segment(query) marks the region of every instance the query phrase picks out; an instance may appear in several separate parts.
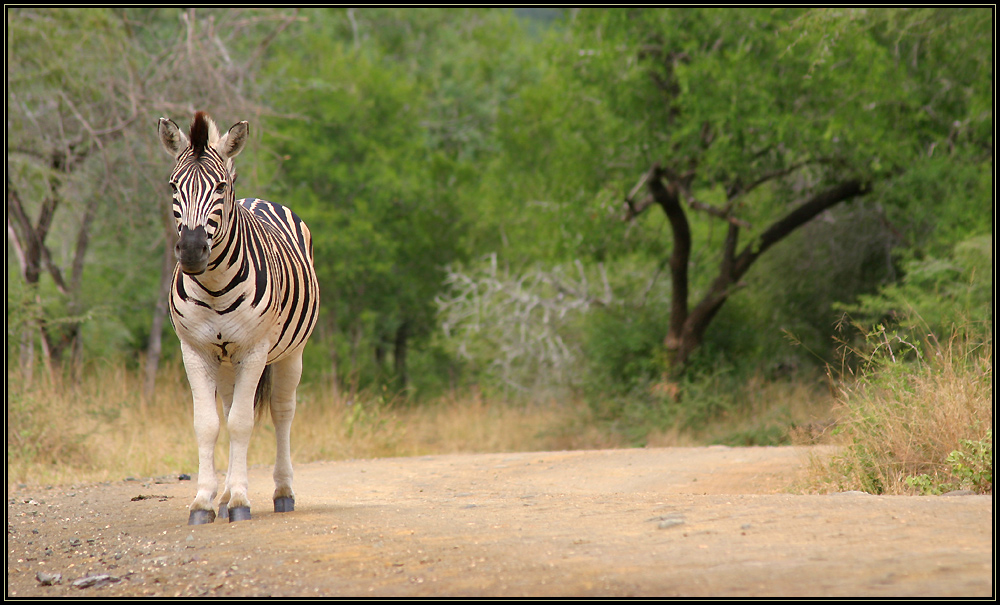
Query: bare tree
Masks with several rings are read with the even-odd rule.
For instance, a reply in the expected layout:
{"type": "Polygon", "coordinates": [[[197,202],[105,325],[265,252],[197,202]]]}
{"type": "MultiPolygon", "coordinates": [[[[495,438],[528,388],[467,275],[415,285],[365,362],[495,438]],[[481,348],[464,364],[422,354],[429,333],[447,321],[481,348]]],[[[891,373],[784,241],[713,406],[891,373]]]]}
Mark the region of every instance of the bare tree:
{"type": "MultiPolygon", "coordinates": [[[[66,351],[71,351],[72,360],[79,361],[81,313],[79,298],[91,230],[102,196],[96,194],[84,199],[73,195],[88,178],[95,191],[106,190],[112,174],[107,146],[120,137],[139,116],[135,99],[122,89],[121,83],[96,66],[126,52],[121,40],[109,35],[102,45],[83,45],[92,54],[86,62],[72,56],[77,49],[55,38],[63,27],[71,25],[73,15],[24,9],[8,12],[8,122],[7,203],[8,238],[17,258],[23,280],[41,306],[38,290],[41,275],[48,274],[65,303],[64,317],[56,318],[36,314],[33,328],[38,330],[45,358],[49,364],[65,361],[66,351]],[[62,248],[71,252],[56,257],[49,243],[63,208],[75,213],[75,229],[62,227],[59,234],[73,243],[62,248]],[[55,79],[73,72],[78,79],[63,86],[54,85],[55,79]],[[67,228],[74,232],[67,239],[67,228]]],[[[22,354],[29,340],[22,334],[22,354]]]]}
{"type": "Polygon", "coordinates": [[[613,297],[603,265],[599,265],[600,285],[589,280],[582,264],[577,260],[572,270],[560,265],[546,269],[538,268],[516,275],[498,265],[497,254],[493,254],[467,269],[449,268],[446,279],[447,292],[436,299],[444,338],[450,343],[458,357],[479,366],[493,376],[508,390],[526,392],[530,389],[572,384],[578,374],[578,363],[582,357],[579,345],[568,338],[570,322],[577,316],[587,313],[592,306],[612,305],[613,297]]]}
{"type": "MultiPolygon", "coordinates": [[[[178,36],[168,46],[144,52],[144,64],[158,68],[164,57],[169,57],[170,71],[155,71],[163,81],[147,81],[146,88],[153,91],[148,96],[151,107],[165,114],[189,117],[198,109],[208,109],[217,115],[229,115],[233,119],[246,119],[258,124],[261,116],[270,112],[258,100],[255,71],[263,54],[276,37],[300,18],[297,9],[290,12],[264,12],[228,11],[220,14],[218,21],[215,14],[200,16],[194,8],[179,14],[178,36]],[[242,63],[233,59],[236,54],[233,41],[241,37],[260,40],[254,47],[242,51],[248,57],[242,63]],[[174,99],[166,94],[187,94],[187,99],[174,99]]],[[[146,359],[144,399],[151,400],[155,389],[155,378],[162,349],[161,336],[167,313],[167,299],[175,261],[170,243],[175,236],[172,219],[165,210],[169,207],[164,202],[164,250],[157,301],[154,308],[146,359]]]]}
{"type": "Polygon", "coordinates": [[[165,115],[181,119],[201,108],[228,119],[258,120],[267,111],[258,101],[257,67],[269,44],[299,18],[296,11],[249,9],[214,11],[142,9],[75,9],[20,8],[8,10],[8,147],[7,180],[8,238],[25,285],[33,294],[37,309],[22,326],[20,344],[29,377],[36,336],[47,364],[79,367],[82,344],[80,329],[89,312],[80,301],[90,245],[96,238],[114,238],[121,235],[105,231],[97,218],[108,212],[135,217],[133,224],[140,229],[152,228],[149,235],[164,251],[159,264],[160,286],[152,314],[145,393],[151,396],[161,349],[160,336],[166,316],[166,293],[173,266],[169,201],[163,176],[168,169],[154,139],[156,118],[165,115]],[[50,310],[39,284],[47,275],[63,302],[59,311],[50,310]],[[162,31],[175,32],[164,39],[162,31]]]}

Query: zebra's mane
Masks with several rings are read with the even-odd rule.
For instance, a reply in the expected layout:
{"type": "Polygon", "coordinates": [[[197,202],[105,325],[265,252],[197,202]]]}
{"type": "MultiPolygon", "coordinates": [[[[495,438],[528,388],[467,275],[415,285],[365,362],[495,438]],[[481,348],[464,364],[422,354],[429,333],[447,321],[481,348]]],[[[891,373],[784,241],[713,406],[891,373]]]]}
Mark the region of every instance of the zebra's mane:
{"type": "Polygon", "coordinates": [[[204,111],[198,111],[195,115],[190,130],[189,138],[191,142],[193,156],[197,159],[201,157],[206,147],[210,145],[214,145],[220,137],[218,129],[213,120],[204,111]]]}

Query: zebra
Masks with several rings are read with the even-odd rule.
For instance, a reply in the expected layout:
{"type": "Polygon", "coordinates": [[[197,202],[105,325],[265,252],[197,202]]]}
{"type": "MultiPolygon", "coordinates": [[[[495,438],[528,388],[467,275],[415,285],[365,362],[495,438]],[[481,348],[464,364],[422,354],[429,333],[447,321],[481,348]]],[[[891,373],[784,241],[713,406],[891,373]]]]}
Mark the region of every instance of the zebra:
{"type": "Polygon", "coordinates": [[[199,454],[197,493],[189,509],[189,525],[209,524],[217,518],[212,506],[218,489],[214,456],[220,425],[215,396],[221,397],[230,438],[230,456],[218,516],[231,522],[250,519],[247,468],[247,451],[253,426],[269,408],[275,431],[277,450],[273,475],[275,486],[273,500],[275,513],[294,511],[293,473],[290,456],[290,430],[296,406],[296,390],[301,377],[303,348],[318,319],[319,287],[314,267],[311,233],[303,221],[288,208],[258,198],[235,199],[233,159],[242,151],[249,137],[249,122],[239,121],[223,136],[206,112],[197,112],[186,136],[171,119],[159,118],[158,137],[165,150],[176,160],[169,181],[172,191],[172,206],[178,237],[175,252],[178,262],[174,270],[169,299],[170,319],[179,340],[193,399],[193,419],[199,454]]]}

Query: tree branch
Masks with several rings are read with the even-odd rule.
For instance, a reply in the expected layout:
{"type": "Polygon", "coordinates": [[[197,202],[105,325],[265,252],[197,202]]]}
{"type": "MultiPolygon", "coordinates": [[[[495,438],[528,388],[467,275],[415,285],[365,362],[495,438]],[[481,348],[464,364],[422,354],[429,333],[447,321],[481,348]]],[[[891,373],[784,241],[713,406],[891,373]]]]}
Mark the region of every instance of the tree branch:
{"type": "Polygon", "coordinates": [[[823,164],[832,162],[829,158],[820,158],[807,160],[793,164],[785,168],[774,170],[763,174],[749,185],[745,187],[740,184],[736,184],[729,193],[729,197],[731,200],[737,197],[748,193],[757,187],[773,179],[789,175],[799,169],[814,164],[823,164]]]}
{"type": "Polygon", "coordinates": [[[731,208],[722,209],[699,201],[693,196],[687,188],[681,186],[679,189],[683,196],[688,206],[695,210],[697,210],[727,221],[732,226],[744,227],[748,229],[752,226],[748,222],[732,215],[731,208]]]}
{"type": "Polygon", "coordinates": [[[655,172],[656,168],[655,165],[642,175],[639,180],[626,197],[624,201],[627,207],[625,216],[622,220],[630,221],[646,210],[650,206],[656,201],[651,194],[636,204],[632,201],[655,172]]]}
{"type": "Polygon", "coordinates": [[[724,209],[721,209],[706,203],[699,201],[690,190],[690,184],[693,182],[695,174],[693,169],[681,174],[665,167],[664,172],[668,179],[675,185],[689,207],[693,209],[722,219],[733,225],[750,228],[749,223],[732,215],[731,210],[731,206],[724,209]]]}
{"type": "Polygon", "coordinates": [[[734,279],[741,277],[749,267],[762,253],[787,236],[796,229],[831,207],[849,199],[866,194],[871,190],[869,184],[853,178],[815,195],[772,225],[752,242],[747,245],[736,260],[733,269],[734,279]]]}
{"type": "Polygon", "coordinates": [[[19,259],[22,275],[27,283],[36,283],[38,274],[36,243],[34,236],[34,231],[20,201],[19,197],[8,179],[7,184],[7,215],[8,235],[19,259]]]}
{"type": "Polygon", "coordinates": [[[296,21],[304,21],[305,19],[298,16],[299,10],[297,7],[291,16],[285,18],[280,24],[265,37],[257,47],[252,55],[246,62],[241,73],[246,73],[249,69],[259,58],[278,35],[296,21]]]}

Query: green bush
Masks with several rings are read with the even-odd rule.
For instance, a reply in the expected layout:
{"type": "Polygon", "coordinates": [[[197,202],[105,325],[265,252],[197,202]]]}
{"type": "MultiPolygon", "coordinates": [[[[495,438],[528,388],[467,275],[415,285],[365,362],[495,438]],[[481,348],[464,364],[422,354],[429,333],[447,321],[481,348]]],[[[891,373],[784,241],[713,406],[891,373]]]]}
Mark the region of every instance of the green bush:
{"type": "Polygon", "coordinates": [[[586,351],[589,367],[587,386],[590,390],[601,392],[630,393],[646,387],[658,378],[665,368],[665,356],[662,343],[666,332],[666,311],[645,307],[623,313],[614,313],[604,310],[592,313],[586,327],[586,351]]]}
{"type": "Polygon", "coordinates": [[[947,337],[954,325],[960,330],[981,331],[984,324],[992,321],[993,313],[992,295],[993,291],[993,240],[990,234],[971,237],[956,244],[947,258],[926,257],[919,260],[910,260],[904,264],[905,274],[902,280],[882,288],[877,294],[860,296],[857,304],[839,306],[865,325],[889,321],[898,325],[913,337],[920,338],[929,332],[940,340],[947,337]]]}
{"type": "Polygon", "coordinates": [[[958,489],[968,489],[981,493],[992,493],[993,471],[993,452],[992,431],[988,430],[984,438],[979,440],[963,439],[959,440],[960,448],[951,452],[947,457],[944,472],[928,473],[907,477],[906,483],[924,495],[935,495],[958,489]]]}
{"type": "Polygon", "coordinates": [[[880,325],[868,335],[867,348],[853,352],[863,356],[856,377],[845,376],[840,398],[843,413],[839,428],[849,441],[843,453],[835,457],[829,467],[831,481],[840,489],[857,489],[876,494],[937,493],[964,486],[982,493],[992,493],[992,333],[989,328],[975,337],[967,331],[956,330],[953,337],[942,343],[933,338],[914,343],[880,325]]]}

